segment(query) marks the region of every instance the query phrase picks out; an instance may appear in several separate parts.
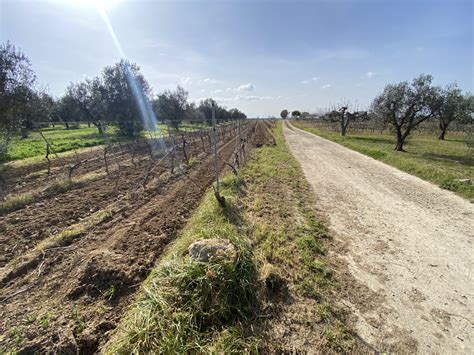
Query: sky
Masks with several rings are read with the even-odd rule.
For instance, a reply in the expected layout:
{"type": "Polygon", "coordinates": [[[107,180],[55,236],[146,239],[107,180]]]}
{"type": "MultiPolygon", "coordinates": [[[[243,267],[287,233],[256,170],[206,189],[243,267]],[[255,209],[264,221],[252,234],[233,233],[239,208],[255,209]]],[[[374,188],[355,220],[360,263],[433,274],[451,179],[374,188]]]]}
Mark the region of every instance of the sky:
{"type": "Polygon", "coordinates": [[[55,96],[61,96],[70,82],[77,82],[99,74],[105,66],[114,64],[123,56],[138,64],[156,94],[180,85],[188,91],[191,100],[197,101],[211,96],[227,108],[238,107],[250,117],[278,116],[282,109],[312,111],[333,106],[345,99],[361,109],[367,107],[386,84],[412,79],[422,73],[433,75],[435,84],[444,86],[455,81],[465,91],[474,91],[473,78],[474,49],[473,34],[474,13],[472,0],[323,0],[303,1],[223,0],[219,1],[85,0],[0,0],[0,42],[11,41],[29,57],[40,82],[55,96]],[[101,13],[101,8],[105,11],[121,50],[117,46],[101,13]]]}

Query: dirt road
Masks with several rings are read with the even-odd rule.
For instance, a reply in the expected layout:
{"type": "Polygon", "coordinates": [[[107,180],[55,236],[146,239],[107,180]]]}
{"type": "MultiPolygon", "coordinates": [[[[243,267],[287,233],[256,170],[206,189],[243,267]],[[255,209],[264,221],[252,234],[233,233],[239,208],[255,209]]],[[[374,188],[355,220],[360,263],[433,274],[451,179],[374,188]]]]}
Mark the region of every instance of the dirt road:
{"type": "Polygon", "coordinates": [[[353,286],[343,297],[342,303],[356,315],[356,332],[367,342],[377,350],[447,354],[474,353],[474,206],[466,200],[429,183],[334,143],[286,124],[284,132],[289,147],[302,166],[304,172],[316,195],[318,208],[327,216],[330,228],[343,246],[341,256],[360,287],[353,286]]]}

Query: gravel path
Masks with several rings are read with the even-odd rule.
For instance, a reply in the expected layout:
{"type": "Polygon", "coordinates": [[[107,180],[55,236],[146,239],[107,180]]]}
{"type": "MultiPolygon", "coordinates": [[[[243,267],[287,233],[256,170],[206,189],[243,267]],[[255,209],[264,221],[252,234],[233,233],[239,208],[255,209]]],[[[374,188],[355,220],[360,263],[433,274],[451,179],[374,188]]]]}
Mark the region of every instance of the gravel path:
{"type": "Polygon", "coordinates": [[[434,185],[344,147],[293,127],[285,122],[284,131],[288,146],[301,165],[306,176],[315,191],[318,207],[327,215],[330,228],[345,247],[341,256],[348,265],[350,272],[358,282],[367,286],[376,297],[372,297],[363,304],[353,301],[343,301],[357,317],[356,330],[360,336],[377,350],[392,349],[411,352],[448,354],[459,353],[474,353],[474,206],[468,201],[434,185]]]}

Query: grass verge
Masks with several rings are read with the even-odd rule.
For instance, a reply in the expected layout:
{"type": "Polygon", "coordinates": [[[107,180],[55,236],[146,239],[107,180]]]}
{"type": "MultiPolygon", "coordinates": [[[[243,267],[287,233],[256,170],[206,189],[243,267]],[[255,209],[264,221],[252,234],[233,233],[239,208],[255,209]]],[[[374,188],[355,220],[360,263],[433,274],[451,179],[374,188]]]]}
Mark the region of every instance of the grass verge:
{"type": "Polygon", "coordinates": [[[405,146],[406,152],[400,152],[394,151],[395,137],[389,134],[355,133],[342,138],[338,133],[320,129],[303,122],[291,122],[294,126],[332,141],[393,166],[401,170],[436,184],[442,188],[450,190],[467,199],[474,201],[474,154],[467,146],[462,137],[450,137],[442,141],[433,136],[415,134],[410,136],[405,146]]]}
{"type": "Polygon", "coordinates": [[[206,352],[224,352],[229,349],[245,351],[256,348],[254,339],[245,335],[247,331],[244,326],[253,316],[257,302],[254,285],[256,278],[256,268],[249,241],[246,237],[246,226],[241,220],[241,210],[236,201],[242,181],[236,177],[228,176],[221,182],[222,192],[226,197],[226,209],[220,209],[213,195],[208,193],[180,237],[169,249],[145,282],[141,296],[128,313],[115,335],[105,348],[106,353],[145,353],[157,351],[165,353],[206,352]],[[206,263],[193,261],[187,254],[187,248],[195,240],[217,238],[230,240],[237,250],[237,260],[216,259],[206,263]]]}
{"type": "Polygon", "coordinates": [[[352,349],[354,342],[350,331],[341,319],[341,314],[329,300],[333,282],[324,244],[328,236],[327,230],[316,216],[309,187],[298,164],[286,148],[280,124],[274,130],[276,144],[255,149],[246,165],[239,171],[239,177],[228,175],[223,180],[221,189],[227,204],[225,210],[219,207],[210,190],[180,236],[168,249],[144,283],[138,299],[131,307],[110,340],[102,350],[106,353],[196,353],[308,351],[329,349],[343,351],[352,349]],[[208,238],[227,239],[237,247],[237,258],[235,263],[219,259],[206,263],[193,261],[186,252],[193,241],[208,238]],[[282,338],[280,331],[283,326],[292,335],[282,338]]]}

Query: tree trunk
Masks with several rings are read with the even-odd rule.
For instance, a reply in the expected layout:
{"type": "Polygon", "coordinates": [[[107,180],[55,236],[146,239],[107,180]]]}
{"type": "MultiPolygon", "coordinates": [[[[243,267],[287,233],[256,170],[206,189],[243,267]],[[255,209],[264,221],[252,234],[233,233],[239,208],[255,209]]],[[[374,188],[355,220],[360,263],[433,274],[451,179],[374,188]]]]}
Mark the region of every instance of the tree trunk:
{"type": "Polygon", "coordinates": [[[439,128],[440,128],[440,132],[438,136],[438,139],[441,140],[445,140],[445,137],[448,126],[449,125],[440,123],[439,128]]]}
{"type": "Polygon", "coordinates": [[[438,139],[441,140],[445,140],[446,129],[442,129],[444,130],[441,130],[438,136],[438,139]]]}
{"type": "Polygon", "coordinates": [[[403,149],[403,145],[406,137],[403,135],[402,134],[401,129],[398,127],[396,127],[396,137],[397,139],[394,151],[404,151],[403,149]]]}
{"type": "Polygon", "coordinates": [[[25,127],[21,127],[21,139],[27,139],[28,137],[28,131],[25,127]]]}
{"type": "Polygon", "coordinates": [[[96,127],[98,129],[98,133],[101,135],[105,134],[104,133],[104,131],[103,127],[100,122],[93,122],[93,123],[96,127]]]}
{"type": "Polygon", "coordinates": [[[345,123],[344,115],[341,119],[341,136],[344,137],[346,136],[347,126],[345,123]]]}

